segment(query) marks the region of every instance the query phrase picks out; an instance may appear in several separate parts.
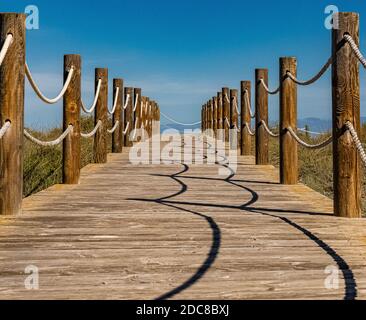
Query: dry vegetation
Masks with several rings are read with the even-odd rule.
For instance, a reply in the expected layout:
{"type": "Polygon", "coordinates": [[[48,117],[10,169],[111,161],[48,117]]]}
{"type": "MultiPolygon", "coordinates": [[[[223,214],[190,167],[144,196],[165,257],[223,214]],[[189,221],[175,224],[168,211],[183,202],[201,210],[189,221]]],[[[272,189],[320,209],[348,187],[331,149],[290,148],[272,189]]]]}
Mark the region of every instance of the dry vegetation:
{"type": "MultiPolygon", "coordinates": [[[[332,149],[332,145],[320,150],[309,150],[299,146],[299,161],[300,181],[315,190],[331,198],[333,197],[333,178],[332,149]]],[[[278,140],[270,139],[270,160],[273,165],[277,167],[279,166],[279,147],[278,140]]],[[[302,139],[312,144],[324,141],[332,133],[328,132],[321,136],[314,138],[315,137],[310,137],[304,134],[300,135],[302,139]]],[[[363,179],[362,194],[362,198],[364,213],[366,213],[366,188],[365,179],[363,179]]],[[[366,123],[362,127],[362,141],[366,141],[366,123]]]]}
{"type": "MultiPolygon", "coordinates": [[[[25,197],[38,192],[51,186],[62,182],[62,145],[55,147],[41,147],[25,139],[24,156],[24,195],[25,197]]],[[[93,139],[81,139],[81,155],[82,167],[83,167],[92,162],[93,139]]],[[[31,131],[32,135],[33,135],[40,139],[48,141],[57,138],[62,132],[61,128],[56,128],[43,133],[31,131]]],[[[81,123],[81,132],[90,132],[94,127],[94,121],[92,117],[83,117],[81,123]]]]}

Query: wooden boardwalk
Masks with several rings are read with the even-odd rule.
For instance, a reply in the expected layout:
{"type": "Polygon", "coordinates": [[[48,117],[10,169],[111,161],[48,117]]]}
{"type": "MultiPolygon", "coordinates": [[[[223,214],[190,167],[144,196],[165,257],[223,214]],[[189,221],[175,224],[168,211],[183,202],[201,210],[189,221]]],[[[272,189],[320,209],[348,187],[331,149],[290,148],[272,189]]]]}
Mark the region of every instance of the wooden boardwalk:
{"type": "Polygon", "coordinates": [[[277,169],[271,166],[255,166],[253,157],[240,157],[237,174],[227,178],[218,175],[218,165],[146,165],[134,166],[128,163],[128,153],[126,149],[123,154],[109,155],[108,164],[87,166],[82,172],[81,184],[74,186],[55,186],[25,200],[23,215],[16,217],[0,218],[0,299],[294,299],[366,299],[366,219],[344,219],[332,217],[332,201],[302,185],[292,186],[278,185],[277,169]],[[29,264],[39,267],[39,290],[25,290],[25,269],[29,264]],[[324,284],[327,277],[325,270],[329,265],[340,269],[339,289],[327,289],[324,284]]]}

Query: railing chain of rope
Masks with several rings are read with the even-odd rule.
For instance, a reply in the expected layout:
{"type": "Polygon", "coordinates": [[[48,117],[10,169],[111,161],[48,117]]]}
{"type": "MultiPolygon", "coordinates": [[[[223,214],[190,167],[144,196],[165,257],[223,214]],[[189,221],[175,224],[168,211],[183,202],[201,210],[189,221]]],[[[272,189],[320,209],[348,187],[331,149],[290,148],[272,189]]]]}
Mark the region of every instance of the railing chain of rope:
{"type": "Polygon", "coordinates": [[[24,134],[27,139],[38,145],[45,147],[49,147],[58,145],[63,142],[64,139],[72,132],[73,128],[72,124],[71,126],[70,124],[67,129],[56,139],[51,141],[44,141],[40,140],[33,136],[26,130],[24,128],[24,134]]]}
{"type": "Polygon", "coordinates": [[[102,125],[102,121],[100,120],[99,119],[96,125],[93,130],[89,133],[81,133],[81,137],[84,138],[89,139],[87,138],[92,138],[97,132],[102,125]]]}
{"type": "Polygon", "coordinates": [[[98,82],[96,91],[92,105],[90,108],[86,108],[82,100],[81,101],[81,106],[83,111],[88,114],[94,112],[95,109],[97,104],[100,93],[102,83],[102,79],[99,79],[98,82]]]}

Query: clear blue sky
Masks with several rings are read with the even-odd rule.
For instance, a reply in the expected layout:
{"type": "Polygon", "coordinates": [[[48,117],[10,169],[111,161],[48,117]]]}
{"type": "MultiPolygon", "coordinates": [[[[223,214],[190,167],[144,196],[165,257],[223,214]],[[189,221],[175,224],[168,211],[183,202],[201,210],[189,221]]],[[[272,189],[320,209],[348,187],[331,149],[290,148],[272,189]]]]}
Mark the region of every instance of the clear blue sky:
{"type": "MultiPolygon", "coordinates": [[[[241,80],[253,80],[255,67],[269,67],[271,88],[278,85],[278,57],[283,56],[294,56],[298,58],[299,78],[308,78],[316,72],[330,55],[330,31],[324,27],[325,7],[331,4],[337,5],[341,11],[355,11],[361,14],[361,47],[366,53],[366,4],[364,0],[325,1],[321,0],[294,1],[194,0],[142,0],[138,1],[110,0],[87,1],[75,0],[52,1],[40,0],[1,0],[0,11],[22,12],[28,4],[38,5],[40,13],[40,29],[27,32],[27,61],[40,85],[48,95],[54,96],[61,86],[63,54],[72,53],[81,54],[83,59],[83,95],[86,103],[91,102],[93,93],[93,75],[95,67],[109,67],[111,77],[123,77],[127,86],[142,87],[143,93],[157,100],[165,113],[184,122],[198,121],[202,103],[224,86],[237,88],[241,80]]],[[[324,78],[313,86],[299,89],[299,118],[310,117],[331,118],[330,72],[324,78]]],[[[60,105],[48,106],[37,100],[31,90],[26,91],[26,124],[41,127],[61,123],[62,110],[60,105]]],[[[275,121],[278,117],[277,98],[272,98],[270,118],[275,121]]],[[[363,89],[366,79],[366,72],[361,70],[362,102],[366,97],[363,89]]],[[[363,103],[361,114],[366,115],[366,107],[363,103]]]]}

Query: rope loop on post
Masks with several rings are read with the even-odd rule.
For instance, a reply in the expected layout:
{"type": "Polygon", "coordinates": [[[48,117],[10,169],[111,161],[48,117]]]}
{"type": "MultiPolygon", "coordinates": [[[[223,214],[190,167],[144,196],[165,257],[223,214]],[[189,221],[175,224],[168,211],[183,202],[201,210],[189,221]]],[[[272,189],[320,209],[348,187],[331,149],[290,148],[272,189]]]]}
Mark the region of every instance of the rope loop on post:
{"type": "Polygon", "coordinates": [[[263,78],[261,78],[260,81],[261,84],[267,93],[271,95],[275,95],[279,93],[280,89],[280,86],[276,89],[272,91],[270,90],[269,89],[267,85],[265,83],[263,78]]]}
{"type": "Polygon", "coordinates": [[[119,122],[118,119],[112,129],[108,129],[107,132],[111,134],[113,134],[119,126],[119,122]]]}
{"type": "Polygon", "coordinates": [[[2,64],[3,60],[4,60],[9,49],[13,41],[13,36],[12,34],[8,34],[5,40],[2,49],[1,47],[0,56],[0,67],[2,64]]]}
{"type": "Polygon", "coordinates": [[[117,105],[119,94],[119,92],[120,88],[118,87],[117,86],[115,95],[114,99],[114,103],[111,112],[108,108],[108,112],[111,116],[112,115],[115,113],[117,105]]]}
{"type": "Polygon", "coordinates": [[[1,140],[4,136],[6,132],[7,132],[11,125],[11,122],[10,121],[6,121],[0,130],[0,138],[1,140]]]}

